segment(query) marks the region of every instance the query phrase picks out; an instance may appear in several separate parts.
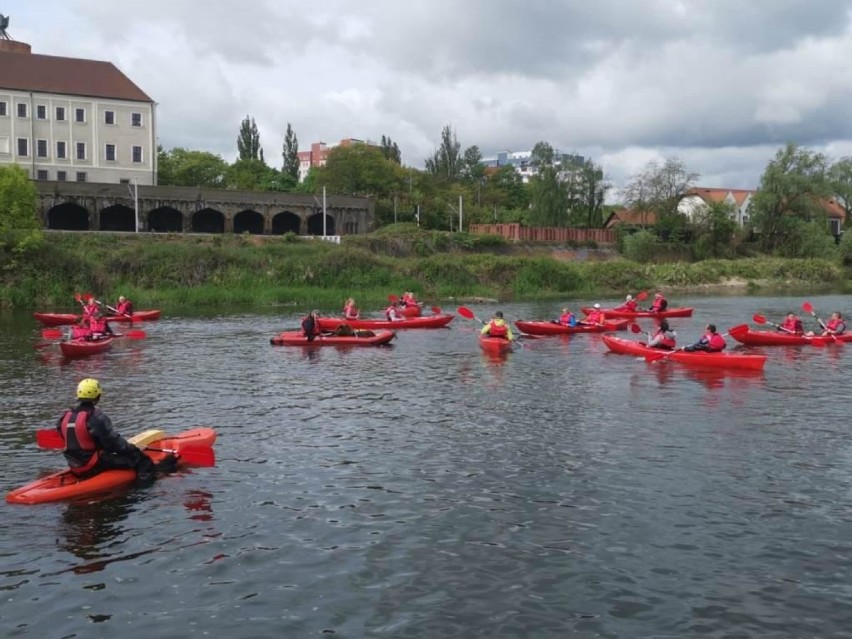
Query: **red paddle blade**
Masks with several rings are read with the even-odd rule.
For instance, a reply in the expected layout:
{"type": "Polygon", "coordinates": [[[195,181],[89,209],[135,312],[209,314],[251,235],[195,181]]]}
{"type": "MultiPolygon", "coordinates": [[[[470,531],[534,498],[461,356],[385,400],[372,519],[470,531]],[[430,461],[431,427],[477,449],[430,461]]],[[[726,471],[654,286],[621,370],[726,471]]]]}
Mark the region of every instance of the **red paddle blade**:
{"type": "Polygon", "coordinates": [[[143,339],[147,337],[146,331],[140,330],[130,330],[123,334],[126,337],[130,339],[143,339]]]}
{"type": "Polygon", "coordinates": [[[42,337],[46,339],[57,339],[63,337],[63,332],[58,329],[45,329],[41,331],[42,337]]]}
{"type": "Polygon", "coordinates": [[[65,449],[65,443],[63,438],[58,431],[51,429],[41,429],[36,432],[36,441],[38,446],[42,448],[55,449],[65,449]]]}
{"type": "Polygon", "coordinates": [[[644,301],[648,296],[648,292],[646,291],[640,291],[642,292],[638,293],[636,297],[637,301],[644,301]]]}
{"type": "Polygon", "coordinates": [[[149,450],[168,453],[177,455],[185,464],[210,467],[215,465],[215,454],[213,449],[208,446],[188,446],[179,450],[173,449],[166,449],[148,446],[145,448],[149,450]]]}
{"type": "Polygon", "coordinates": [[[474,319],[475,317],[474,313],[468,308],[463,306],[457,308],[458,314],[468,319],[474,319]]]}
{"type": "Polygon", "coordinates": [[[759,314],[754,314],[752,318],[755,323],[760,324],[766,324],[767,322],[766,318],[763,316],[759,314]]]}
{"type": "Polygon", "coordinates": [[[399,301],[399,297],[393,294],[389,294],[387,300],[393,303],[395,303],[399,301]]]}
{"type": "Polygon", "coordinates": [[[642,331],[641,327],[636,323],[631,323],[630,328],[631,332],[635,334],[641,333],[642,331]]]}
{"type": "Polygon", "coordinates": [[[442,312],[442,308],[437,306],[432,306],[431,309],[434,315],[435,314],[441,314],[442,312]]]}
{"type": "Polygon", "coordinates": [[[814,310],[813,307],[810,302],[806,301],[802,304],[802,309],[806,312],[810,314],[814,314],[814,310]]]}
{"type": "Polygon", "coordinates": [[[670,353],[675,351],[667,351],[669,352],[649,353],[645,355],[645,362],[651,363],[659,361],[666,357],[670,353]]]}

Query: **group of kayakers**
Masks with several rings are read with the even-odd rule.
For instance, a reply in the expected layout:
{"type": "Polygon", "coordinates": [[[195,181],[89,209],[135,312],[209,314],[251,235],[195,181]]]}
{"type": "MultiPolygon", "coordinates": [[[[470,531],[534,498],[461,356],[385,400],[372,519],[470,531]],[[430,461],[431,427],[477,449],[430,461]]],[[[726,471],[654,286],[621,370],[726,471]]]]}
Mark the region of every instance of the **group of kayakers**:
{"type": "Polygon", "coordinates": [[[118,299],[115,308],[104,304],[93,297],[89,297],[85,302],[81,301],[83,312],[79,320],[70,328],[69,339],[80,339],[90,341],[96,341],[114,334],[108,322],[109,316],[131,316],[133,312],[132,302],[122,295],[118,299]],[[110,311],[110,315],[104,314],[103,309],[104,305],[110,311]]]}
{"type": "MultiPolygon", "coordinates": [[[[795,335],[815,336],[817,333],[813,331],[805,331],[802,320],[793,312],[789,312],[780,324],[775,325],[779,331],[795,335]]],[[[828,321],[824,323],[820,322],[820,327],[822,330],[818,335],[825,336],[836,336],[845,333],[846,329],[846,325],[841,312],[835,311],[831,315],[828,321]]]]}

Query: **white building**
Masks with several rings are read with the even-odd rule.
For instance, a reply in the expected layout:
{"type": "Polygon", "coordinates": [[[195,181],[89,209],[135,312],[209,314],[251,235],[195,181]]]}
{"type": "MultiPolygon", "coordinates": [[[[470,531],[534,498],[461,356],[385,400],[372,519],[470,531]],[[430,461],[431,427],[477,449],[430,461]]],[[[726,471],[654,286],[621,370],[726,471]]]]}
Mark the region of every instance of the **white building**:
{"type": "Polygon", "coordinates": [[[154,101],[110,62],[32,54],[29,45],[0,37],[0,165],[18,164],[26,170],[32,179],[83,182],[156,184],[156,159],[155,108],[154,101]]]}
{"type": "MultiPolygon", "coordinates": [[[[496,157],[482,159],[482,164],[487,167],[496,168],[509,165],[513,167],[517,173],[521,176],[523,182],[528,183],[531,178],[537,174],[537,169],[532,162],[532,151],[526,151],[512,152],[507,151],[498,153],[496,157]]],[[[556,153],[554,159],[555,162],[560,163],[564,166],[570,164],[576,164],[581,165],[585,163],[584,156],[556,153]]]]}

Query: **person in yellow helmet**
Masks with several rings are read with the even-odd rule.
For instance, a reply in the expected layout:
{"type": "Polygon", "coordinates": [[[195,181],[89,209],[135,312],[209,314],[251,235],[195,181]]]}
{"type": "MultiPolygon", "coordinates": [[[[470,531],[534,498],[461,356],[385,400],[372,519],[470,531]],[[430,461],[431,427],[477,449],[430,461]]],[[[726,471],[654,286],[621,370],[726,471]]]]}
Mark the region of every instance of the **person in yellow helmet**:
{"type": "Polygon", "coordinates": [[[79,382],[76,393],[78,403],[74,408],[66,410],[58,421],[56,428],[65,441],[64,455],[72,473],[81,477],[88,477],[109,469],[132,469],[136,471],[138,481],[143,482],[153,481],[157,469],[152,460],[137,447],[129,442],[114,430],[110,418],[96,406],[102,395],[102,388],[97,379],[87,378],[79,382]]]}

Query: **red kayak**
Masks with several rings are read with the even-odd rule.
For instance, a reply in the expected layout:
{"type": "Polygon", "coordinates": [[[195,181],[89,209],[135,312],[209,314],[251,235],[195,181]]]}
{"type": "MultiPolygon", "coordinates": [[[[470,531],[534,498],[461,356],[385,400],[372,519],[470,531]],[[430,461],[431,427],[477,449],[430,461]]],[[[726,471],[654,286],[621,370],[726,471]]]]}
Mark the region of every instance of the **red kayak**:
{"type": "Polygon", "coordinates": [[[514,322],[517,328],[522,332],[531,335],[566,335],[582,333],[595,333],[608,332],[620,330],[626,330],[630,320],[624,319],[622,320],[606,321],[601,325],[587,325],[579,324],[575,326],[568,326],[548,321],[531,321],[517,320],[514,322]]]}
{"type": "Polygon", "coordinates": [[[651,355],[656,358],[662,356],[658,361],[671,360],[688,365],[704,367],[753,370],[762,370],[767,359],[765,355],[697,351],[691,352],[680,350],[668,351],[652,348],[641,342],[616,337],[603,334],[602,338],[607,347],[614,353],[643,356],[651,355]]]}
{"type": "Polygon", "coordinates": [[[511,352],[513,349],[513,342],[507,339],[500,337],[493,337],[486,335],[480,335],[479,338],[480,347],[486,352],[494,354],[501,354],[511,352]]]}
{"type": "Polygon", "coordinates": [[[369,330],[358,330],[355,335],[318,335],[310,342],[302,331],[283,331],[269,340],[272,345],[321,346],[337,346],[341,345],[354,346],[376,346],[386,344],[395,337],[395,332],[388,330],[379,330],[375,331],[369,330]]]}
{"type": "MultiPolygon", "coordinates": [[[[747,323],[729,328],[728,332],[735,340],[743,344],[767,346],[778,345],[791,345],[798,346],[809,345],[823,347],[835,341],[830,337],[816,336],[807,336],[800,334],[795,334],[776,331],[766,331],[752,330],[747,323]]],[[[838,336],[839,339],[845,336],[838,336]]]]}
{"type": "MultiPolygon", "coordinates": [[[[35,319],[45,326],[51,327],[76,324],[83,316],[78,314],[56,313],[41,313],[37,312],[32,314],[35,319]]],[[[161,315],[161,310],[145,310],[135,312],[130,316],[123,315],[109,316],[105,317],[106,321],[113,322],[117,321],[121,322],[155,320],[159,319],[161,315]]]]}
{"type": "MultiPolygon", "coordinates": [[[[9,493],[6,497],[6,502],[21,504],[33,504],[51,502],[84,497],[105,492],[132,484],[135,480],[135,472],[131,470],[109,470],[85,479],[78,479],[68,469],[39,479],[9,493]]],[[[216,434],[212,428],[197,428],[182,432],[172,437],[167,437],[145,444],[151,447],[142,449],[155,463],[161,461],[169,454],[176,454],[179,465],[190,462],[180,457],[180,451],[189,447],[210,447],[215,442],[216,434]]]]}
{"type": "Polygon", "coordinates": [[[412,329],[419,328],[424,329],[445,327],[454,319],[454,314],[435,314],[430,316],[408,317],[402,320],[392,321],[385,319],[366,319],[348,320],[343,318],[319,317],[321,329],[325,331],[332,331],[343,324],[347,324],[354,329],[412,329]]]}
{"type": "Polygon", "coordinates": [[[587,315],[596,310],[601,310],[607,318],[625,318],[629,319],[648,318],[664,318],[691,317],[693,313],[694,308],[690,307],[670,308],[662,312],[640,311],[630,312],[632,311],[624,311],[613,309],[595,309],[591,307],[581,307],[581,311],[587,315]]]}
{"type": "Polygon", "coordinates": [[[101,338],[96,340],[74,339],[60,342],[59,346],[64,356],[68,358],[77,357],[82,357],[97,353],[103,352],[110,349],[114,338],[110,336],[101,338]]]}

